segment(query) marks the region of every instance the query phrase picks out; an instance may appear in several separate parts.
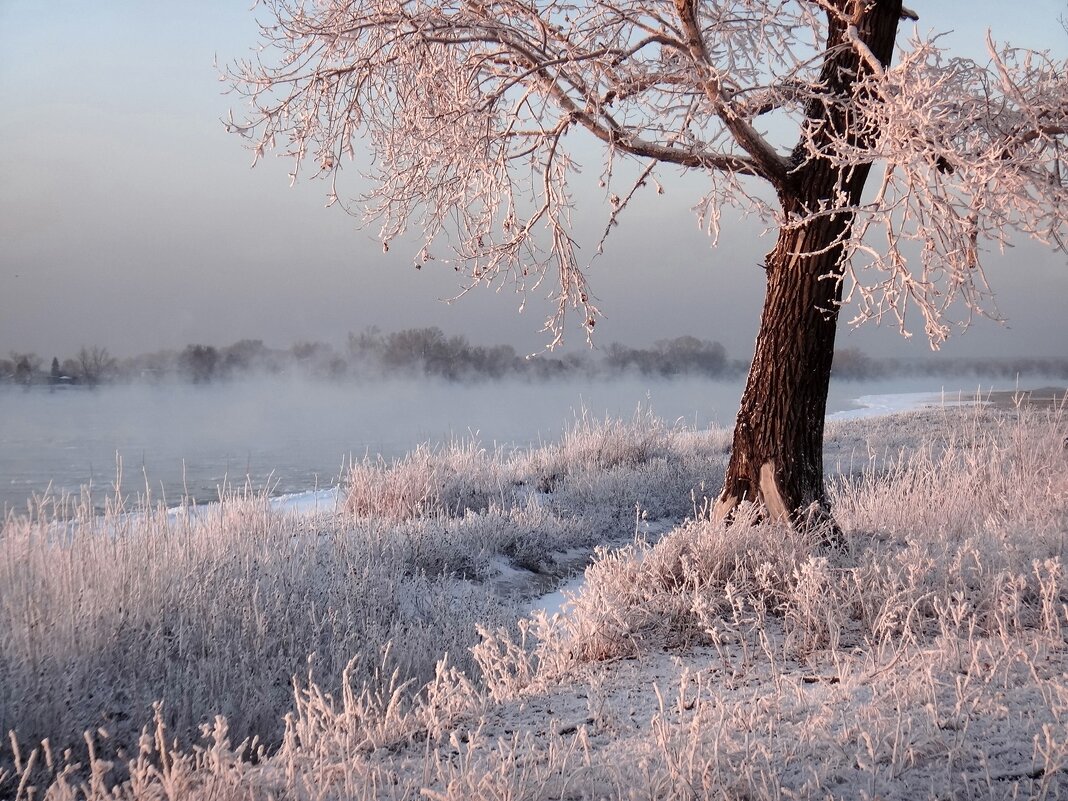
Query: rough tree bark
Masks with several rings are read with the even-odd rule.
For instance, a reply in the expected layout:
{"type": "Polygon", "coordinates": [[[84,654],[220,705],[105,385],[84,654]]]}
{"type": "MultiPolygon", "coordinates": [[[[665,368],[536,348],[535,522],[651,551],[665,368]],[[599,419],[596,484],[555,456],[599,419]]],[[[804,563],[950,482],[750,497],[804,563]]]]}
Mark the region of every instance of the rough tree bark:
{"type": "MultiPolygon", "coordinates": [[[[842,284],[842,242],[849,238],[855,216],[847,212],[832,213],[834,208],[849,208],[859,202],[871,164],[853,166],[846,175],[823,159],[806,154],[804,141],[796,148],[794,162],[799,165],[778,193],[786,223],[781,230],[775,247],[766,258],[766,293],[754,357],[740,405],[724,487],[714,509],[715,518],[727,520],[740,501],[763,502],[771,519],[796,526],[830,519],[824,487],[822,441],[842,284]],[[805,218],[804,224],[790,225],[791,220],[805,218]],[[823,208],[827,214],[810,216],[823,208]]],[[[846,45],[847,37],[857,37],[884,68],[890,62],[902,6],[900,0],[837,0],[829,13],[827,52],[821,75],[826,101],[809,104],[807,137],[817,145],[827,143],[830,131],[849,132],[848,101],[856,90],[857,78],[875,67],[846,45]]]]}

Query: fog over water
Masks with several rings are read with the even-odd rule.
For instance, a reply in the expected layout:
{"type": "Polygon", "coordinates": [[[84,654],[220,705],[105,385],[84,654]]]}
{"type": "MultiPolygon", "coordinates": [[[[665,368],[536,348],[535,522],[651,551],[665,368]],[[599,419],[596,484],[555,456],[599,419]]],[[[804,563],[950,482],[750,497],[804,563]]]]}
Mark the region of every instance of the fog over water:
{"type": "MultiPolygon", "coordinates": [[[[345,461],[380,455],[387,459],[401,456],[423,442],[440,443],[455,437],[477,439],[485,448],[521,446],[556,440],[583,410],[592,417],[632,417],[641,406],[665,421],[700,427],[731,425],[737,409],[743,379],[720,381],[696,377],[657,381],[636,377],[534,382],[511,380],[464,384],[426,379],[386,379],[336,382],[299,380],[273,377],[197,386],[179,383],[104,386],[96,390],[0,387],[0,507],[24,510],[30,494],[71,492],[91,483],[99,500],[112,491],[121,463],[123,494],[138,495],[148,487],[154,497],[174,506],[187,494],[199,502],[214,500],[223,482],[242,487],[248,479],[253,487],[280,494],[336,484],[345,461]]],[[[981,380],[958,377],[944,381],[928,377],[832,383],[829,412],[850,408],[857,397],[898,392],[945,392],[950,399],[974,397],[981,380]]],[[[981,379],[982,389],[990,390],[991,380],[981,379]]],[[[995,388],[1013,388],[1006,381],[995,388]]]]}

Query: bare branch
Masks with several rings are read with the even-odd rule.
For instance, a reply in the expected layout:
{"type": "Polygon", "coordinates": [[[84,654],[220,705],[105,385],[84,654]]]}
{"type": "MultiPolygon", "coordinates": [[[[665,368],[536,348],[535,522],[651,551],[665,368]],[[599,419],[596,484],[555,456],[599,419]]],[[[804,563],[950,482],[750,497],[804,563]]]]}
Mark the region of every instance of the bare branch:
{"type": "MultiPolygon", "coordinates": [[[[867,127],[881,134],[870,153],[887,164],[876,196],[857,210],[859,226],[850,245],[851,298],[859,303],[854,323],[891,315],[905,333],[908,306],[918,310],[931,345],[936,347],[949,335],[952,322],[966,328],[975,315],[999,317],[981,264],[985,250],[1008,248],[1016,231],[1063,250],[1068,226],[1068,189],[1064,166],[1068,143],[1068,65],[1035,53],[991,47],[992,70],[965,59],[944,60],[933,40],[915,40],[900,64],[873,85],[873,95],[857,109],[867,127]],[[952,310],[957,306],[963,312],[954,321],[952,310]]],[[[835,157],[848,164],[860,156],[841,143],[835,157]]]]}
{"type": "Polygon", "coordinates": [[[702,78],[701,84],[716,114],[720,118],[739,144],[759,166],[760,173],[780,189],[786,182],[790,165],[788,160],[779,155],[766,139],[757,132],[728,102],[721,77],[717,74],[713,60],[698,24],[696,9],[696,0],[673,0],[682,29],[687,50],[702,78]]]}

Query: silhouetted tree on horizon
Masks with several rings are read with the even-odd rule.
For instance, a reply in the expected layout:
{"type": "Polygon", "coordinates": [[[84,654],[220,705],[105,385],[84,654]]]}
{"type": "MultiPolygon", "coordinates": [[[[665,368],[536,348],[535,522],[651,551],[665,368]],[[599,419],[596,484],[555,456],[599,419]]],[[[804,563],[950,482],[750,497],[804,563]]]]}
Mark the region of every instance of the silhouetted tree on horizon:
{"type": "Polygon", "coordinates": [[[96,387],[102,382],[108,380],[115,372],[117,368],[117,361],[106,348],[94,346],[90,348],[82,347],[77,356],[79,368],[79,377],[88,387],[96,387]]]}
{"type": "Polygon", "coordinates": [[[197,345],[188,345],[179,358],[179,365],[188,378],[195,384],[203,384],[211,382],[215,376],[219,359],[218,352],[214,346],[197,345]]]}
{"type": "Polygon", "coordinates": [[[12,352],[11,355],[14,371],[14,379],[16,383],[27,388],[31,386],[35,381],[37,374],[40,370],[42,362],[41,358],[34,353],[20,353],[12,352]]]}

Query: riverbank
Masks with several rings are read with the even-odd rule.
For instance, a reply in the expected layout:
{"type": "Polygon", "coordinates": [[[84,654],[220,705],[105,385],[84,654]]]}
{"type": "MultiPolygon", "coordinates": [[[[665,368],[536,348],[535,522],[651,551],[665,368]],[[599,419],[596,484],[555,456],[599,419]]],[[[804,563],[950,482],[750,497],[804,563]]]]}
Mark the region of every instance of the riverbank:
{"type": "MultiPolygon", "coordinates": [[[[336,485],[346,464],[368,458],[400,459],[424,442],[433,447],[454,440],[477,440],[486,447],[534,448],[560,439],[569,424],[582,417],[628,419],[639,409],[697,428],[732,425],[742,390],[741,382],[686,378],[658,381],[634,378],[529,382],[503,381],[469,385],[428,380],[388,380],[365,383],[304,382],[283,377],[208,385],[108,386],[93,392],[44,392],[0,391],[0,510],[25,510],[31,495],[77,496],[89,485],[99,505],[113,498],[116,479],[128,506],[147,493],[174,506],[190,498],[200,503],[215,501],[230,486],[283,495],[336,485]]],[[[974,398],[978,385],[963,379],[914,378],[832,382],[828,411],[855,409],[857,397],[919,393],[950,398],[974,398]]],[[[885,413],[902,408],[901,403],[861,414],[885,413]]],[[[1013,389],[1010,381],[996,388],[1013,389]]]]}
{"type": "Polygon", "coordinates": [[[704,500],[718,488],[729,439],[724,431],[680,430],[649,418],[578,426],[558,442],[520,455],[460,447],[421,451],[393,465],[371,463],[349,478],[345,497],[306,496],[279,503],[261,496],[227,498],[212,509],[85,522],[86,530],[57,540],[42,521],[9,522],[0,541],[0,724],[19,733],[21,757],[0,753],[0,794],[10,795],[20,782],[61,793],[89,775],[54,756],[68,746],[98,777],[74,794],[100,800],[115,782],[134,800],[180,786],[183,797],[505,798],[880,797],[1055,797],[1066,790],[1068,699],[1067,463],[1061,443],[1068,427],[1064,414],[1031,407],[1018,414],[948,408],[896,417],[836,422],[828,429],[829,492],[847,547],[827,553],[813,540],[761,526],[721,529],[706,518],[704,500]],[[533,601],[585,552],[604,542],[571,599],[533,601]],[[28,761],[34,743],[48,736],[54,757],[28,761]],[[156,737],[139,737],[159,699],[156,737]],[[96,757],[77,751],[83,729],[90,731],[96,757]],[[199,724],[207,723],[208,740],[197,750],[199,724]]]}
{"type": "Polygon", "coordinates": [[[828,413],[827,420],[836,420],[862,419],[929,409],[969,406],[982,406],[1007,411],[1022,407],[1051,408],[1068,405],[1068,389],[1056,386],[1044,386],[1040,388],[1004,390],[976,388],[968,392],[961,391],[951,392],[944,391],[898,392],[874,395],[862,395],[852,400],[849,407],[828,413]]]}

